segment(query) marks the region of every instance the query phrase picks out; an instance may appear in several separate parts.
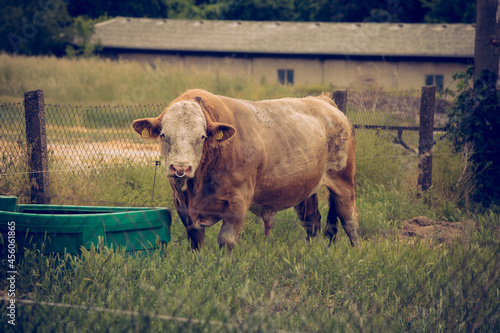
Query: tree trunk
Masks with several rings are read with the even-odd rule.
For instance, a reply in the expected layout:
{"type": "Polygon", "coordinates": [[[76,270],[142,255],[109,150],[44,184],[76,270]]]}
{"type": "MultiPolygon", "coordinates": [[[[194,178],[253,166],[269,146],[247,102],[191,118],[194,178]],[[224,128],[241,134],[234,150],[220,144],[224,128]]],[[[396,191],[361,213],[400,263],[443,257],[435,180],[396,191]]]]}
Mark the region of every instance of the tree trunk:
{"type": "Polygon", "coordinates": [[[474,67],[474,76],[478,78],[485,69],[491,72],[487,77],[489,87],[494,86],[497,82],[499,71],[500,37],[500,0],[477,0],[476,31],[475,42],[474,67]]]}

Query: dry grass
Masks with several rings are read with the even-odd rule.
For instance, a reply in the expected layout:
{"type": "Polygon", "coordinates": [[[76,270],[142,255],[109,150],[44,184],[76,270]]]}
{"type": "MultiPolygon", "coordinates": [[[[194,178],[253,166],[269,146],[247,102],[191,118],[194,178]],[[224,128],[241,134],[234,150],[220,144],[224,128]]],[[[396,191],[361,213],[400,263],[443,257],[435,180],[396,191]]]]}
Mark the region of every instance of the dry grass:
{"type": "Polygon", "coordinates": [[[285,86],[239,78],[229,78],[213,73],[203,72],[186,75],[179,69],[171,66],[165,62],[158,61],[152,66],[146,63],[127,61],[114,61],[103,59],[72,59],[49,57],[29,57],[0,54],[0,104],[23,101],[25,91],[43,89],[46,103],[54,104],[89,105],[121,105],[162,103],[170,101],[188,89],[199,88],[205,89],[214,93],[253,100],[291,96],[299,96],[331,90],[330,86],[285,86]]]}

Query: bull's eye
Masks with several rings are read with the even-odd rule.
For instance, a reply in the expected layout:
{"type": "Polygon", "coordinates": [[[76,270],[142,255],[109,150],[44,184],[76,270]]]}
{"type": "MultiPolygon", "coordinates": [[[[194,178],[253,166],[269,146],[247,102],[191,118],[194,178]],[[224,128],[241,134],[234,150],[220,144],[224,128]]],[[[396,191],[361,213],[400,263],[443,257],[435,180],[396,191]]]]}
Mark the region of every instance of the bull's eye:
{"type": "Polygon", "coordinates": [[[202,143],[206,138],[205,134],[204,136],[203,134],[199,139],[196,140],[195,144],[197,145],[202,143]]]}
{"type": "Polygon", "coordinates": [[[161,140],[168,144],[169,144],[170,141],[168,137],[163,133],[162,132],[159,136],[161,140]]]}

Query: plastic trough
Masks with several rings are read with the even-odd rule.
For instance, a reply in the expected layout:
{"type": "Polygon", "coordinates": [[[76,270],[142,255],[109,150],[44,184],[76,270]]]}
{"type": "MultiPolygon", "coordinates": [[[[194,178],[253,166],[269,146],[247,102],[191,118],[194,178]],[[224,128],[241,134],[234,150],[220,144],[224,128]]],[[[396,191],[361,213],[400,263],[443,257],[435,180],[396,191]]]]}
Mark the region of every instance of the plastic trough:
{"type": "Polygon", "coordinates": [[[74,206],[40,205],[17,205],[17,197],[0,196],[0,226],[2,251],[7,251],[9,226],[15,225],[15,241],[18,253],[23,252],[24,248],[31,249],[37,249],[45,253],[76,254],[81,252],[81,246],[89,250],[92,245],[97,246],[101,237],[105,246],[116,248],[125,248],[125,251],[142,251],[157,248],[170,241],[171,214],[167,208],[108,207],[74,206]]]}

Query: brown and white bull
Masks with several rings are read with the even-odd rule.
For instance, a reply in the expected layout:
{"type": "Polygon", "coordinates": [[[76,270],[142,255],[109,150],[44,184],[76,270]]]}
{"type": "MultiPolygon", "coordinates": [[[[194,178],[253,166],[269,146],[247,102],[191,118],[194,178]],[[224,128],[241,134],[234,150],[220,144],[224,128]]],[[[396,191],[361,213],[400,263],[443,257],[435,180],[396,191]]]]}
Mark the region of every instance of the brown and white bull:
{"type": "Polygon", "coordinates": [[[281,210],[294,207],[307,234],[307,238],[314,237],[319,230],[321,217],[318,207],[317,191],[323,184],[330,192],[330,204],[325,233],[332,243],[337,235],[337,215],[353,246],[359,243],[358,210],[355,203],[355,139],[352,125],[331,99],[325,96],[301,98],[287,98],[254,102],[215,95],[203,90],[190,90],[178,97],[156,118],[139,119],[133,122],[133,129],[142,136],[148,138],[160,138],[163,164],[168,174],[176,209],[185,227],[193,249],[197,249],[204,244],[205,228],[223,220],[218,237],[219,247],[227,247],[230,253],[236,243],[248,210],[261,217],[264,222],[265,234],[269,234],[275,214],[281,210]]]}

